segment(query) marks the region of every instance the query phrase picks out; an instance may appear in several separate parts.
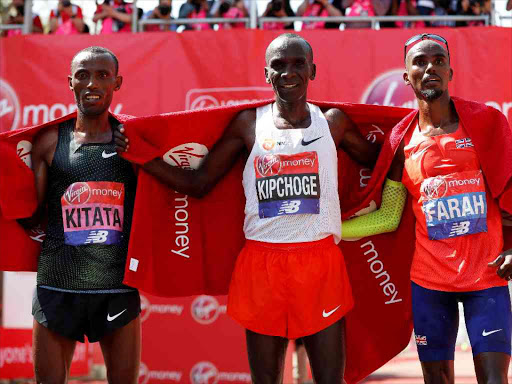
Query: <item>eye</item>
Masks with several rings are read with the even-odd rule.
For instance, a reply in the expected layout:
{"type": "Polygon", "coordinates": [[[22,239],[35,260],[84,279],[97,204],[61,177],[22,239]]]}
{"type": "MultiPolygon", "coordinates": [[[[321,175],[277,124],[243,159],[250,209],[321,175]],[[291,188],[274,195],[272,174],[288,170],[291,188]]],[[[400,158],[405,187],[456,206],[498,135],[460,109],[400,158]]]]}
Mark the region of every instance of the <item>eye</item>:
{"type": "Polygon", "coordinates": [[[81,72],[75,75],[75,77],[79,80],[83,80],[87,78],[87,74],[85,72],[81,72]]]}

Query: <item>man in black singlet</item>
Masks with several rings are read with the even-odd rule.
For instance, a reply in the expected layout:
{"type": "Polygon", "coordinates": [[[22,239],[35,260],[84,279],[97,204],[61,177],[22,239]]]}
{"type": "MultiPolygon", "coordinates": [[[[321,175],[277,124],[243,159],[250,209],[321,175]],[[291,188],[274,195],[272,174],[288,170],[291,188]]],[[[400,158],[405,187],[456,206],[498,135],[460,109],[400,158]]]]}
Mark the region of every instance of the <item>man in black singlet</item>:
{"type": "Polygon", "coordinates": [[[42,130],[35,140],[32,154],[39,206],[36,216],[48,215],[47,234],[38,263],[37,286],[33,301],[34,329],[34,362],[37,383],[66,383],[76,341],[84,342],[84,335],[92,342],[99,341],[103,352],[109,383],[137,384],[140,356],[140,298],[137,290],[122,284],[136,188],[136,177],[132,165],[116,154],[112,131],[120,123],[108,111],[114,92],[120,89],[123,79],[118,74],[118,60],[112,52],[100,47],[90,47],[79,52],[72,60],[68,86],[73,91],[78,108],[77,117],[42,130]]]}

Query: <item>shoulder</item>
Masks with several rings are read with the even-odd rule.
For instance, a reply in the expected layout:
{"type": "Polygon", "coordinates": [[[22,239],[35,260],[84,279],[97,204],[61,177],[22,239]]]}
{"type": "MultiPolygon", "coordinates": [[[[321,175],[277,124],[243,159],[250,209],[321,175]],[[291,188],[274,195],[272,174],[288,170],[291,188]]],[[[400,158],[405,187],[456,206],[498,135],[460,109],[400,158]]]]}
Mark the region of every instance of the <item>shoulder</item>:
{"type": "Polygon", "coordinates": [[[58,125],[52,125],[43,129],[35,136],[33,146],[33,153],[45,153],[49,151],[54,150],[56,146],[58,141],[58,137],[59,129],[58,125]]]}
{"type": "Polygon", "coordinates": [[[341,123],[345,121],[348,121],[349,119],[345,112],[337,108],[333,108],[327,107],[329,108],[322,108],[322,111],[326,119],[330,122],[337,123],[341,123]]]}
{"type": "Polygon", "coordinates": [[[233,136],[244,137],[246,136],[246,133],[255,127],[256,117],[256,111],[255,107],[250,109],[245,109],[237,113],[231,122],[226,133],[233,136]]]}

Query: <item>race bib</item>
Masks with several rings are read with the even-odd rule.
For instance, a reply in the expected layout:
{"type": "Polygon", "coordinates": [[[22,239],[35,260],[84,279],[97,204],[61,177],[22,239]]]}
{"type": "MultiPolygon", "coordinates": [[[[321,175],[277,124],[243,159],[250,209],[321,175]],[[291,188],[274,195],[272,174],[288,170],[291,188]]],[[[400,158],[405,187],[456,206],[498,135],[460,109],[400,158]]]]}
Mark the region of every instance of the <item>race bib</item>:
{"type": "Polygon", "coordinates": [[[122,237],[124,212],[124,184],[115,182],[77,182],[68,187],[61,199],[65,244],[76,246],[80,245],[99,244],[107,245],[120,243],[122,237]]]}
{"type": "Polygon", "coordinates": [[[425,216],[429,239],[436,240],[478,233],[487,231],[487,205],[484,179],[481,171],[468,171],[442,176],[433,177],[424,180],[421,186],[421,196],[422,208],[425,216]]]}
{"type": "Polygon", "coordinates": [[[320,196],[320,189],[318,157],[317,152],[305,152],[291,155],[271,154],[255,157],[254,163],[256,178],[256,189],[259,206],[259,218],[267,218],[284,215],[303,214],[319,214],[320,210],[319,200],[320,196]]]}

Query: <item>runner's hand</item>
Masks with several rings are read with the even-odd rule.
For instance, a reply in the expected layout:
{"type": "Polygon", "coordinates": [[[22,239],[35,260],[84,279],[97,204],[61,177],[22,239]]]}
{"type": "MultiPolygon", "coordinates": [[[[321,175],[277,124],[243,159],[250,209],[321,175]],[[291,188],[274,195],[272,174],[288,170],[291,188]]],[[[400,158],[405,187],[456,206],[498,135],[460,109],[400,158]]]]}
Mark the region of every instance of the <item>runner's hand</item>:
{"type": "Polygon", "coordinates": [[[125,130],[123,125],[121,124],[114,130],[115,148],[118,153],[122,153],[128,151],[129,147],[129,140],[124,134],[125,130]]]}
{"type": "Polygon", "coordinates": [[[504,279],[508,281],[512,279],[512,248],[503,252],[492,262],[487,265],[493,268],[497,268],[497,273],[499,277],[504,279]]]}

